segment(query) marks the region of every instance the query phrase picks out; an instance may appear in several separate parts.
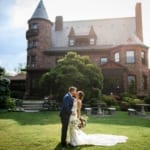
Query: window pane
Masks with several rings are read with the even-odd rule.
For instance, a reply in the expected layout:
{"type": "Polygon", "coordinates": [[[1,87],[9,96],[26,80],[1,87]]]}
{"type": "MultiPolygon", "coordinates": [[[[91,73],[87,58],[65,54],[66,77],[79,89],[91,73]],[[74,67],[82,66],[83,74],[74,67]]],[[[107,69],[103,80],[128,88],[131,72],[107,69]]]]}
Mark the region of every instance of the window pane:
{"type": "Polygon", "coordinates": [[[69,44],[70,46],[74,46],[75,41],[72,39],[70,39],[69,44]]]}
{"type": "Polygon", "coordinates": [[[103,64],[107,63],[108,62],[108,58],[100,58],[100,63],[103,64]]]}
{"type": "Polygon", "coordinates": [[[33,23],[32,25],[31,23],[31,29],[38,29],[38,24],[37,23],[33,23]]]}
{"type": "Polygon", "coordinates": [[[31,66],[34,67],[35,67],[36,63],[36,57],[35,56],[31,56],[31,66]]]}
{"type": "Polygon", "coordinates": [[[127,51],[126,54],[126,62],[129,63],[134,63],[135,61],[134,51],[127,51]]]}
{"type": "Polygon", "coordinates": [[[95,43],[95,39],[94,38],[90,38],[90,45],[94,45],[95,43]]]}
{"type": "Polygon", "coordinates": [[[115,52],[114,58],[115,62],[119,62],[120,60],[120,56],[118,51],[116,54],[115,52]]]}
{"type": "Polygon", "coordinates": [[[145,52],[141,52],[141,56],[142,64],[146,65],[144,64],[146,64],[145,56],[145,52]]]}
{"type": "Polygon", "coordinates": [[[37,46],[37,40],[33,40],[33,47],[36,48],[37,46]]]}
{"type": "Polygon", "coordinates": [[[129,75],[128,78],[128,91],[133,94],[137,93],[136,92],[136,79],[135,75],[129,75]]]}
{"type": "Polygon", "coordinates": [[[147,90],[147,76],[145,75],[143,75],[143,89],[146,90],[147,90]]]}
{"type": "Polygon", "coordinates": [[[130,75],[129,77],[128,75],[128,83],[130,83],[134,81],[135,83],[135,76],[130,75]]]}

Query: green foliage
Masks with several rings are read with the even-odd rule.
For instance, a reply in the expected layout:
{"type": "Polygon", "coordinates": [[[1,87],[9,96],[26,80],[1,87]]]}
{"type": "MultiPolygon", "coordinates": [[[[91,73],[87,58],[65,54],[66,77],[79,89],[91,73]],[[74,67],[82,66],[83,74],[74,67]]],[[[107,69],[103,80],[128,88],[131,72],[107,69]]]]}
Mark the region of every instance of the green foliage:
{"type": "Polygon", "coordinates": [[[43,75],[40,81],[40,84],[42,88],[43,88],[46,95],[49,94],[53,94],[57,99],[62,100],[63,95],[68,91],[68,87],[72,86],[76,86],[79,90],[83,90],[84,91],[86,96],[86,100],[91,100],[89,99],[94,97],[99,98],[103,85],[103,77],[100,68],[98,67],[90,61],[89,57],[85,56],[81,56],[74,52],[68,52],[63,58],[59,59],[55,67],[53,68],[48,72],[43,75]],[[98,93],[95,95],[93,95],[93,92],[98,93]]]}
{"type": "Polygon", "coordinates": [[[10,88],[9,90],[10,80],[6,78],[3,78],[2,76],[3,72],[1,72],[0,81],[0,108],[6,108],[6,100],[9,98],[10,94],[10,88]]]}
{"type": "Polygon", "coordinates": [[[121,105],[120,108],[121,106],[121,110],[127,110],[129,107],[134,108],[135,108],[137,103],[138,104],[144,103],[142,100],[134,97],[128,97],[124,96],[126,97],[122,97],[122,101],[120,105],[121,105]]]}
{"type": "Polygon", "coordinates": [[[3,69],[0,65],[0,78],[4,73],[5,72],[4,67],[3,69]]]}
{"type": "Polygon", "coordinates": [[[16,105],[15,104],[15,100],[9,97],[8,99],[7,97],[6,104],[6,108],[9,109],[14,109],[16,105]]]}
{"type": "Polygon", "coordinates": [[[136,98],[138,97],[134,94],[128,93],[129,92],[125,92],[121,94],[121,99],[124,97],[136,98]]]}
{"type": "Polygon", "coordinates": [[[145,98],[144,96],[144,102],[148,104],[150,104],[150,96],[146,96],[145,98]]]}
{"type": "Polygon", "coordinates": [[[114,96],[108,95],[103,95],[102,97],[102,101],[106,103],[108,107],[109,106],[116,106],[117,105],[117,101],[114,96]]]}
{"type": "Polygon", "coordinates": [[[25,64],[19,63],[17,68],[14,68],[14,70],[17,74],[22,73],[26,74],[25,73],[27,72],[23,71],[25,67],[26,64],[24,63],[25,64]]]}

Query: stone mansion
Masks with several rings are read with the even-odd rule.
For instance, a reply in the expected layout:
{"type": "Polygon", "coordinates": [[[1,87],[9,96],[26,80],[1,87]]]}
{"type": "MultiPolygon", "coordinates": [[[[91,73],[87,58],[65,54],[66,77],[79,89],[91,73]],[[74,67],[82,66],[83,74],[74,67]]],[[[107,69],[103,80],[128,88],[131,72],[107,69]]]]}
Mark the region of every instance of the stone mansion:
{"type": "Polygon", "coordinates": [[[25,97],[41,97],[40,92],[41,90],[38,85],[38,82],[42,74],[50,70],[50,68],[54,67],[58,59],[64,56],[68,51],[72,51],[76,52],[81,55],[88,55],[92,62],[98,65],[102,70],[104,78],[104,86],[103,93],[111,94],[109,92],[128,92],[132,83],[134,83],[136,94],[140,96],[150,95],[150,71],[148,67],[148,47],[143,43],[142,20],[142,12],[141,3],[137,3],[135,7],[135,17],[129,17],[108,19],[104,19],[72,21],[63,21],[63,16],[56,16],[55,22],[51,22],[49,18],[42,0],[41,0],[38,5],[28,23],[28,29],[26,33],[27,45],[27,71],[26,88],[25,97]]]}

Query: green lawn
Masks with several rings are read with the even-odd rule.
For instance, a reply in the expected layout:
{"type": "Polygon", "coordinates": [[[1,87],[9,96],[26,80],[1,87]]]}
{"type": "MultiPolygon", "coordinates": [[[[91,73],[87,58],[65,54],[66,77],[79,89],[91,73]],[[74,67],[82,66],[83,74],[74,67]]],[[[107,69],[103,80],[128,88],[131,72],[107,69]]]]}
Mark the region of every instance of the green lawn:
{"type": "MultiPolygon", "coordinates": [[[[61,126],[58,114],[58,112],[43,112],[35,113],[13,112],[8,112],[4,113],[0,112],[0,150],[62,150],[62,149],[59,143],[60,141],[60,130],[61,126]]],[[[87,133],[102,133],[111,134],[124,135],[129,137],[128,141],[124,144],[118,144],[115,146],[108,147],[94,146],[82,146],[70,149],[77,150],[150,150],[150,119],[143,118],[139,117],[132,117],[127,115],[127,112],[117,112],[115,116],[97,117],[89,117],[88,123],[84,130],[87,133]]]]}

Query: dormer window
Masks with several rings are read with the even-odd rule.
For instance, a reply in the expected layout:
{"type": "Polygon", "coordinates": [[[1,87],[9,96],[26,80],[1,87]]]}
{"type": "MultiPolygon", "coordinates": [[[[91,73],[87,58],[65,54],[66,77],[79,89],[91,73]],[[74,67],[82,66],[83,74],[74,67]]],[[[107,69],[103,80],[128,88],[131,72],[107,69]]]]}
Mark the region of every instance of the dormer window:
{"type": "Polygon", "coordinates": [[[90,38],[90,45],[95,45],[95,39],[94,38],[90,38]]]}
{"type": "Polygon", "coordinates": [[[93,26],[91,26],[91,28],[88,34],[83,34],[81,33],[80,35],[80,33],[76,35],[76,34],[73,27],[71,27],[68,37],[68,45],[71,46],[83,46],[96,45],[97,36],[96,36],[93,26]]]}
{"type": "Polygon", "coordinates": [[[74,46],[75,44],[75,40],[74,39],[70,39],[69,42],[69,46],[74,46]]]}

